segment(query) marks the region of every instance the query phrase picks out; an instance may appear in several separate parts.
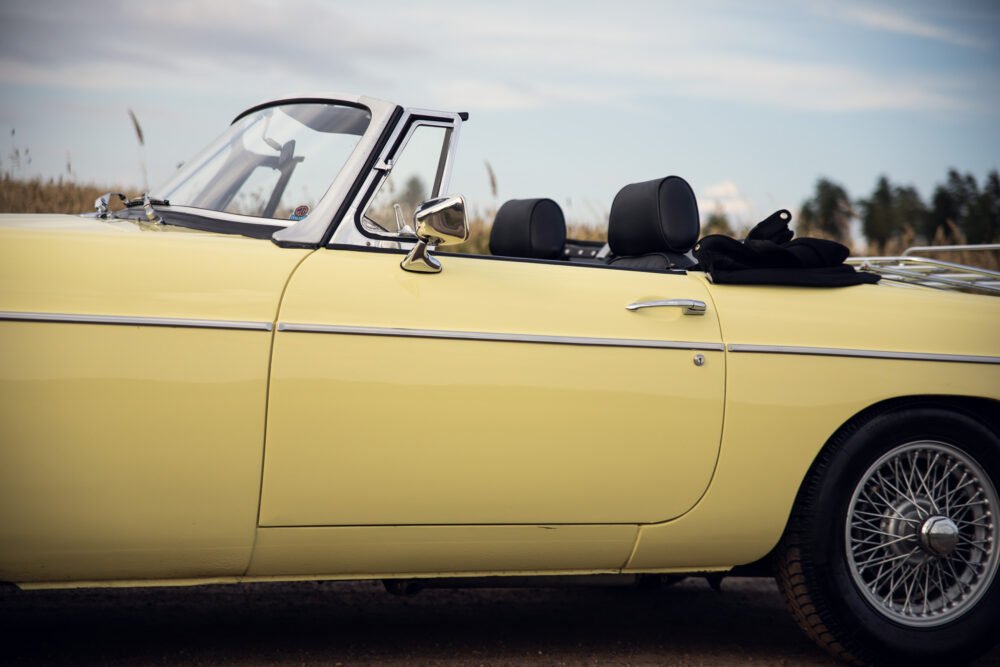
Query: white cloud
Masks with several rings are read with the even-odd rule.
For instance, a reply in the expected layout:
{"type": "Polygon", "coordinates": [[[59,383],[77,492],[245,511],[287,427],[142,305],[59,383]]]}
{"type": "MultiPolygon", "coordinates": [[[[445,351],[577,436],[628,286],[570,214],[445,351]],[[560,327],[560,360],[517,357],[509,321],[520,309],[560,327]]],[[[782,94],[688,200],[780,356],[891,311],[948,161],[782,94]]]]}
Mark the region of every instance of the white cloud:
{"type": "Polygon", "coordinates": [[[751,203],[741,192],[738,186],[732,180],[726,180],[721,182],[710,185],[703,188],[698,198],[700,207],[704,217],[713,212],[720,212],[724,214],[731,220],[743,223],[748,222],[752,208],[751,203]]]}
{"type": "Polygon", "coordinates": [[[533,108],[543,105],[543,97],[532,87],[496,81],[456,80],[444,80],[429,83],[429,89],[432,96],[440,106],[451,108],[467,108],[493,110],[511,110],[533,108]]]}
{"type": "Polygon", "coordinates": [[[0,4],[0,83],[25,83],[93,89],[120,89],[125,86],[156,88],[176,84],[193,89],[238,87],[248,81],[284,82],[283,91],[293,87],[330,88],[330,82],[370,80],[371,65],[426,55],[424,47],[402,30],[387,34],[373,23],[355,20],[338,7],[305,0],[290,0],[281,4],[265,0],[217,0],[209,3],[193,0],[177,0],[165,11],[159,3],[94,0],[86,5],[66,0],[38,8],[21,0],[0,4]],[[120,32],[116,26],[126,26],[129,32],[120,32]]]}
{"type": "Polygon", "coordinates": [[[577,86],[553,82],[517,83],[490,80],[462,79],[428,82],[428,90],[435,104],[443,108],[458,108],[474,110],[514,110],[547,107],[563,104],[581,104],[607,106],[615,106],[613,96],[610,100],[605,90],[592,86],[577,86]]]}
{"type": "Polygon", "coordinates": [[[670,92],[694,97],[713,98],[795,109],[846,112],[874,110],[938,109],[953,110],[970,107],[971,103],[953,94],[945,83],[926,76],[908,78],[899,74],[890,77],[857,67],[819,63],[799,62],[746,55],[698,54],[672,60],[667,67],[646,66],[645,71],[650,76],[658,76],[664,86],[670,85],[670,92]]]}
{"type": "Polygon", "coordinates": [[[883,7],[879,8],[845,5],[841,4],[822,9],[822,13],[865,27],[892,33],[928,39],[963,47],[988,50],[994,47],[996,43],[977,38],[952,29],[883,7]]]}
{"type": "MultiPolygon", "coordinates": [[[[467,90],[484,92],[483,98],[494,108],[527,108],[555,102],[597,102],[605,106],[634,107],[642,100],[667,96],[694,99],[713,99],[778,108],[840,112],[883,110],[960,110],[985,105],[972,74],[937,76],[851,60],[841,47],[810,50],[808,36],[787,36],[753,16],[732,17],[721,13],[691,11],[689,7],[672,5],[661,12],[672,20],[654,14],[647,22],[601,21],[601,13],[584,4],[568,18],[545,7],[533,8],[535,21],[516,20],[475,4],[449,13],[440,19],[443,31],[456,36],[451,45],[458,56],[449,63],[456,76],[478,82],[467,90]],[[568,91],[539,83],[546,80],[587,81],[568,91]],[[535,87],[507,81],[535,81],[535,87]],[[779,44],[779,48],[760,48],[765,43],[779,44]],[[502,79],[493,78],[498,71],[505,72],[502,79]],[[524,75],[512,80],[512,72],[524,75]]],[[[462,92],[462,86],[443,77],[433,90],[462,92]]],[[[941,36],[953,36],[942,28],[941,36]]],[[[924,25],[916,21],[913,30],[924,25]]]]}

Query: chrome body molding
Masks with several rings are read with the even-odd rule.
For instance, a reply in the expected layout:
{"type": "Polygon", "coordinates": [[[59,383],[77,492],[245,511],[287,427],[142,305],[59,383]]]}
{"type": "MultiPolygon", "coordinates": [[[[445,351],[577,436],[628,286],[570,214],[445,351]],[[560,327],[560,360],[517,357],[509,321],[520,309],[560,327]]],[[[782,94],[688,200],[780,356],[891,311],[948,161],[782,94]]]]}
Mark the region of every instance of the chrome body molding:
{"type": "Polygon", "coordinates": [[[0,311],[0,321],[16,321],[41,322],[118,325],[220,329],[272,331],[273,327],[271,322],[182,318],[77,314],[0,311]]]}
{"type": "Polygon", "coordinates": [[[728,351],[732,353],[751,353],[846,357],[941,362],[992,364],[1000,364],[1000,357],[988,356],[930,353],[918,353],[872,350],[793,346],[742,344],[728,344],[728,351]]]}
{"type": "Polygon", "coordinates": [[[423,338],[524,343],[618,347],[652,348],[709,351],[725,351],[725,346],[720,343],[669,341],[639,339],[583,337],[529,334],[424,329],[354,326],[330,325],[282,322],[278,324],[277,331],[282,332],[292,332],[322,334],[356,335],[423,338]]]}
{"type": "MultiPolygon", "coordinates": [[[[961,363],[1000,364],[1000,357],[935,353],[918,353],[874,350],[776,345],[737,344],[724,345],[720,343],[621,338],[610,338],[406,328],[333,325],[283,322],[278,324],[277,331],[305,333],[402,337],[545,344],[672,349],[742,353],[801,355],[961,363]]],[[[0,311],[0,321],[46,322],[241,330],[271,331],[275,328],[271,322],[209,319],[6,311],[0,311]]]]}

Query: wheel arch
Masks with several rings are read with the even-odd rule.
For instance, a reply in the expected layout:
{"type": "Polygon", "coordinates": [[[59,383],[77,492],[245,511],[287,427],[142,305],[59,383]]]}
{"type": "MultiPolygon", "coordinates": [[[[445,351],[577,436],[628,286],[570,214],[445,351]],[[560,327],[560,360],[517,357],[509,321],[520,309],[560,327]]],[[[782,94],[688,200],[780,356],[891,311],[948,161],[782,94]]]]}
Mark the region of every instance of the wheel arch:
{"type": "MultiPolygon", "coordinates": [[[[795,495],[795,500],[789,508],[785,521],[786,531],[792,517],[792,512],[807,485],[814,476],[815,468],[824,461],[824,455],[834,446],[873,418],[897,411],[921,408],[936,408],[950,410],[970,417],[982,423],[1000,437],[1000,401],[994,399],[970,396],[921,394],[922,395],[899,396],[877,402],[855,413],[838,428],[833,433],[816,453],[806,475],[802,479],[795,495]]],[[[781,541],[780,537],[770,551],[757,561],[741,566],[751,571],[760,571],[772,558],[781,541]]]]}
{"type": "Polygon", "coordinates": [[[1000,401],[989,398],[955,395],[920,394],[895,397],[876,402],[858,411],[837,428],[817,451],[805,475],[800,482],[793,502],[789,507],[784,523],[785,529],[769,552],[756,561],[737,566],[737,573],[753,573],[748,576],[757,576],[770,570],[770,564],[783,536],[791,521],[793,509],[801,496],[806,486],[814,476],[815,468],[822,463],[825,454],[834,446],[873,418],[893,412],[921,408],[936,408],[949,410],[966,415],[982,423],[1000,437],[1000,401]]]}
{"type": "Polygon", "coordinates": [[[932,408],[943,409],[963,414],[978,421],[1000,436],[1000,400],[972,396],[952,395],[919,394],[915,395],[894,397],[874,403],[854,414],[836,429],[816,453],[808,472],[800,484],[796,497],[798,498],[818,463],[822,461],[825,453],[859,427],[874,418],[893,412],[921,408],[932,408]]]}
{"type": "Polygon", "coordinates": [[[1000,430],[1000,400],[989,398],[959,395],[919,394],[915,395],[894,397],[877,402],[859,411],[845,422],[824,445],[824,449],[845,429],[879,415],[898,410],[930,407],[948,409],[965,414],[982,422],[995,431],[1000,430]]]}

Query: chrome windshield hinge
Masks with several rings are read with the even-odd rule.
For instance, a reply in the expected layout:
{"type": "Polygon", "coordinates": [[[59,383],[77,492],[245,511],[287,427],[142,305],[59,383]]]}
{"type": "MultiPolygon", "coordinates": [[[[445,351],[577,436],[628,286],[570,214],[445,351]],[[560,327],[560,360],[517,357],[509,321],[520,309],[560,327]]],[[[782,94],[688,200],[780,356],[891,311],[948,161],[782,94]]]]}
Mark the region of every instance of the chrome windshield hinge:
{"type": "Polygon", "coordinates": [[[96,212],[96,217],[103,219],[111,218],[111,213],[109,209],[112,198],[117,197],[122,203],[126,203],[128,201],[126,195],[123,193],[115,193],[109,192],[100,196],[95,200],[94,205],[96,212]]]}

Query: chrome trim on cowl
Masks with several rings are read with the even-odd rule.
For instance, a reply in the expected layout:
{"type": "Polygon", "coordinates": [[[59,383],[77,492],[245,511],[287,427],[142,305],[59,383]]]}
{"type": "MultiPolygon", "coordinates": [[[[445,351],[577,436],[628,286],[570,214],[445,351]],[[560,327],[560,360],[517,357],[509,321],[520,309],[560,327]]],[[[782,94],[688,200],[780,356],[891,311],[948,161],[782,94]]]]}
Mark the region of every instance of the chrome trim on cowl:
{"type": "Polygon", "coordinates": [[[741,344],[728,344],[728,351],[734,353],[755,353],[864,358],[963,363],[1000,364],[1000,357],[988,356],[930,353],[904,352],[873,350],[796,346],[741,344]]]}
{"type": "Polygon", "coordinates": [[[271,322],[160,317],[126,316],[81,314],[28,312],[0,311],[0,321],[52,322],[60,323],[120,325],[217,329],[270,331],[274,328],[271,322]]]}
{"type": "Polygon", "coordinates": [[[722,343],[713,343],[651,340],[643,339],[584,337],[548,335],[423,329],[332,325],[282,322],[278,324],[277,331],[285,332],[425,338],[483,341],[548,344],[670,349],[712,351],[725,351],[722,343]]]}

